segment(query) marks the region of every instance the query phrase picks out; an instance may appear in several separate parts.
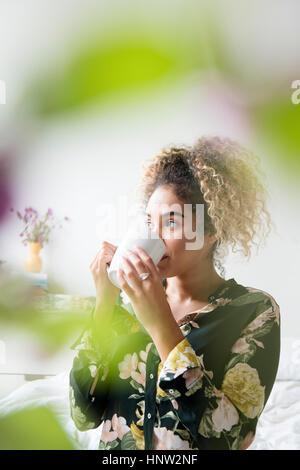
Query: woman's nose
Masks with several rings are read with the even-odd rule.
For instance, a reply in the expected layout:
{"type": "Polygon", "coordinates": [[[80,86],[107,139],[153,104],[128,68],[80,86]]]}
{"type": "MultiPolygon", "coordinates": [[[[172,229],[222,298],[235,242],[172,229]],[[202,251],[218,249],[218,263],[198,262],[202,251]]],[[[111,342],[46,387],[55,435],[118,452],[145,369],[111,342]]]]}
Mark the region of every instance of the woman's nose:
{"type": "Polygon", "coordinates": [[[164,237],[162,223],[160,222],[159,224],[151,223],[151,225],[150,227],[152,232],[156,233],[156,235],[158,235],[164,242],[164,237]]]}
{"type": "Polygon", "coordinates": [[[157,236],[161,238],[163,238],[162,235],[162,231],[156,228],[152,228],[151,231],[155,233],[156,235],[157,236]]]}
{"type": "Polygon", "coordinates": [[[162,229],[164,228],[161,226],[151,229],[154,231],[156,235],[160,237],[166,246],[166,241],[168,238],[168,236],[166,232],[166,229],[162,229]]]}

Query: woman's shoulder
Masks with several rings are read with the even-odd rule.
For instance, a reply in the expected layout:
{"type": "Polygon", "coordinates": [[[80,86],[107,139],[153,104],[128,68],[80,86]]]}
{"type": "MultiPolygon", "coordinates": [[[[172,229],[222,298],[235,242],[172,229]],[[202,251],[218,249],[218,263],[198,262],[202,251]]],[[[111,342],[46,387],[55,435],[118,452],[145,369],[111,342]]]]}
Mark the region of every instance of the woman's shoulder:
{"type": "Polygon", "coordinates": [[[261,315],[271,315],[279,326],[280,322],[280,308],[278,303],[272,294],[265,290],[261,288],[254,287],[238,284],[242,289],[239,290],[239,295],[235,296],[230,303],[233,306],[239,306],[252,304],[256,304],[256,316],[261,315]]]}
{"type": "Polygon", "coordinates": [[[238,282],[233,278],[228,281],[229,285],[228,284],[226,295],[233,300],[231,302],[238,304],[260,302],[265,303],[269,303],[275,306],[278,306],[278,304],[273,296],[267,291],[261,288],[254,287],[250,286],[246,286],[244,283],[238,282]]]}
{"type": "Polygon", "coordinates": [[[264,290],[260,288],[256,288],[247,286],[247,287],[244,288],[247,290],[248,295],[250,295],[253,297],[255,296],[261,298],[265,303],[269,303],[273,305],[275,309],[276,305],[279,309],[279,306],[275,299],[273,295],[272,295],[267,291],[264,290]]]}

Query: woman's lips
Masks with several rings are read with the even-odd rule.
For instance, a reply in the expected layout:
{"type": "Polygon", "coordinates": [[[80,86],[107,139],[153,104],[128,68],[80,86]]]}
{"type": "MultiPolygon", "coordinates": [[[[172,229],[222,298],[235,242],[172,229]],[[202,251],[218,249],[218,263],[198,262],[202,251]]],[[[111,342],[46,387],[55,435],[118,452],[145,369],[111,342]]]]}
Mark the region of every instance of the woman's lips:
{"type": "Polygon", "coordinates": [[[168,256],[166,255],[164,256],[163,256],[159,262],[160,262],[168,258],[168,256]]]}

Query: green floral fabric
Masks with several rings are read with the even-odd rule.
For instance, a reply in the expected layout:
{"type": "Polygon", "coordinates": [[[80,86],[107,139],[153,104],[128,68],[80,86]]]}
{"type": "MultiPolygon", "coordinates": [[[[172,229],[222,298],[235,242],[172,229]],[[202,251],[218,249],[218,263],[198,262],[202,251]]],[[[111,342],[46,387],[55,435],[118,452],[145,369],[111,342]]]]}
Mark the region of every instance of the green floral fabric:
{"type": "Polygon", "coordinates": [[[71,347],[75,352],[70,377],[70,404],[71,416],[77,428],[83,431],[103,425],[99,441],[99,450],[120,449],[138,450],[151,449],[186,450],[224,449],[233,450],[246,449],[254,440],[257,423],[270,395],[278,370],[280,351],[280,308],[271,295],[261,290],[243,286],[231,278],[208,297],[209,303],[204,309],[182,317],[178,323],[185,338],[175,346],[163,364],[151,338],[137,319],[131,305],[120,289],[108,335],[100,341],[95,333],[92,318],[79,338],[71,347]]]}

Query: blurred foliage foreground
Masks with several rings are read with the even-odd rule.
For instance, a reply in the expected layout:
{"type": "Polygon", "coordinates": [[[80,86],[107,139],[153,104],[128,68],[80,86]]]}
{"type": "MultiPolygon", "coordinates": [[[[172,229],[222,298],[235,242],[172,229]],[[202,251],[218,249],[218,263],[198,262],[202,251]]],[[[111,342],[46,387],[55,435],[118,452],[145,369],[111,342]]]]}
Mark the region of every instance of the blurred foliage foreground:
{"type": "Polygon", "coordinates": [[[64,346],[71,342],[75,334],[87,324],[87,312],[83,311],[80,312],[73,309],[62,309],[61,312],[57,309],[51,310],[51,306],[46,309],[41,309],[39,301],[43,296],[36,296],[36,288],[31,285],[29,281],[21,276],[6,276],[6,272],[0,272],[0,325],[7,327],[16,327],[29,333],[39,340],[40,346],[46,354],[52,354],[56,353],[64,346]]]}
{"type": "MultiPolygon", "coordinates": [[[[78,332],[86,326],[88,316],[86,312],[79,313],[72,311],[54,312],[48,311],[47,314],[39,309],[36,295],[32,287],[24,277],[11,278],[0,268],[0,325],[1,329],[13,328],[27,333],[37,341],[39,350],[43,356],[50,357],[56,353],[64,346],[71,345],[78,332]]],[[[36,406],[38,407],[30,407],[10,413],[0,417],[0,450],[33,450],[42,449],[46,450],[57,449],[74,449],[73,445],[58,421],[52,410],[47,407],[36,406]]]]}
{"type": "Polygon", "coordinates": [[[48,407],[38,407],[34,408],[30,407],[8,415],[0,419],[0,450],[74,450],[73,445],[58,422],[53,412],[48,407]]]}
{"type": "MultiPolygon", "coordinates": [[[[140,341],[140,333],[148,334],[129,306],[127,311],[120,303],[118,298],[116,307],[111,315],[105,313],[105,306],[103,306],[103,315],[100,328],[94,328],[92,337],[84,334],[92,324],[92,314],[96,300],[86,303],[83,308],[55,308],[51,312],[51,305],[45,309],[40,308],[48,303],[42,299],[52,298],[47,294],[37,295],[36,290],[24,276],[11,277],[0,268],[0,328],[10,327],[27,333],[37,341],[39,352],[44,357],[51,357],[64,347],[74,350],[74,356],[79,354],[83,344],[85,349],[89,350],[92,362],[98,363],[97,344],[101,344],[101,354],[108,355],[112,361],[116,361],[115,368],[119,362],[114,353],[122,347],[120,354],[126,354],[130,345],[140,341]]],[[[67,449],[78,448],[75,443],[70,443],[71,439],[65,432],[51,408],[40,406],[34,407],[30,406],[17,411],[0,414],[0,449],[14,450],[67,449]]]]}

